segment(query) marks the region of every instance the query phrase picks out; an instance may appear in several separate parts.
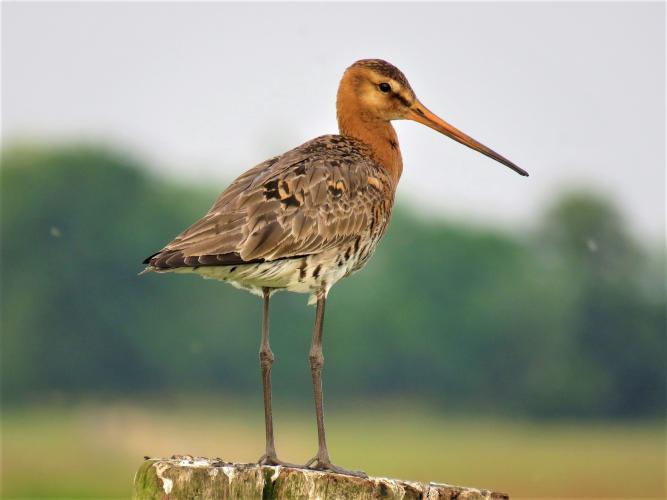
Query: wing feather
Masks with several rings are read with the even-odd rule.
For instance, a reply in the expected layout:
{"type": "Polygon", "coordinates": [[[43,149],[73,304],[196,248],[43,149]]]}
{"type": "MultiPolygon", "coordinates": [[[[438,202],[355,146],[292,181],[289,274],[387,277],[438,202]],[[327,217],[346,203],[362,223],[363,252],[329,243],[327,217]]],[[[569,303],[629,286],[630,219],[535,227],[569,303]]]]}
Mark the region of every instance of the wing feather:
{"type": "Polygon", "coordinates": [[[206,215],[179,235],[160,252],[149,259],[150,264],[158,268],[206,265],[235,265],[239,263],[265,261],[297,257],[329,250],[353,241],[362,233],[370,230],[369,222],[375,210],[384,206],[387,220],[393,197],[393,188],[387,174],[373,159],[365,145],[351,138],[339,136],[323,136],[307,143],[279,157],[272,158],[241,175],[221,195],[206,215]]]}

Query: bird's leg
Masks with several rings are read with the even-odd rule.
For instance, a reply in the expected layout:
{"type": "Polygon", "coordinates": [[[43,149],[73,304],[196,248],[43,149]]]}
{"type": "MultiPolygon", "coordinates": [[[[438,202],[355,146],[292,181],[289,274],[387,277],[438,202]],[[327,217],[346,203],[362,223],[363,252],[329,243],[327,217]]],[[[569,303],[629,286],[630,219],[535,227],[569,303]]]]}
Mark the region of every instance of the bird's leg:
{"type": "Polygon", "coordinates": [[[265,419],[265,433],[266,443],[265,454],[257,461],[261,465],[277,465],[294,466],[278,459],[275,450],[273,429],[272,412],[271,377],[271,369],[274,359],[274,355],[270,348],[269,341],[269,309],[270,289],[263,287],[263,314],[262,337],[259,355],[262,376],[265,419]]]}
{"type": "Polygon", "coordinates": [[[313,385],[317,424],[318,440],[318,454],[304,465],[312,469],[333,471],[337,473],[362,477],[368,477],[363,471],[352,471],[341,468],[332,464],[330,460],[326,443],[323,414],[322,391],[321,371],[324,361],[322,346],[323,325],[326,297],[326,292],[322,290],[317,293],[317,304],[315,324],[309,356],[313,385]]]}

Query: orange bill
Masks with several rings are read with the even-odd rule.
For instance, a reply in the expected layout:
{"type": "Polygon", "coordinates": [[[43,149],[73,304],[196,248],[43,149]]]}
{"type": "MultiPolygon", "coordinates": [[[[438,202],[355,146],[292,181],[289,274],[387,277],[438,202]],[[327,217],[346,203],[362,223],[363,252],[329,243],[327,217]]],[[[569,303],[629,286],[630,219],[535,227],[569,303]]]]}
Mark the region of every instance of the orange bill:
{"type": "Polygon", "coordinates": [[[524,170],[494,151],[475,140],[440,118],[431,112],[417,100],[409,109],[406,118],[410,119],[427,126],[453,139],[458,142],[491,158],[505,165],[524,177],[530,175],[524,170]]]}

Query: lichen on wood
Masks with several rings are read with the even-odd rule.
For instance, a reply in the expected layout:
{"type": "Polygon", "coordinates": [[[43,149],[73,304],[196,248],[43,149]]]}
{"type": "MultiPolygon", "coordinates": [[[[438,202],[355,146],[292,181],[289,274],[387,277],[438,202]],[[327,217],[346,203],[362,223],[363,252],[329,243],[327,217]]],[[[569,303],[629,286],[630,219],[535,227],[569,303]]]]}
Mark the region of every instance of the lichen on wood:
{"type": "Polygon", "coordinates": [[[229,463],[222,460],[188,456],[173,456],[169,458],[146,459],[135,475],[133,496],[136,500],[163,499],[177,500],[190,499],[321,499],[333,498],[376,499],[401,499],[456,500],[507,499],[508,495],[481,489],[469,488],[437,483],[426,483],[374,477],[362,478],[308,469],[229,463]]]}

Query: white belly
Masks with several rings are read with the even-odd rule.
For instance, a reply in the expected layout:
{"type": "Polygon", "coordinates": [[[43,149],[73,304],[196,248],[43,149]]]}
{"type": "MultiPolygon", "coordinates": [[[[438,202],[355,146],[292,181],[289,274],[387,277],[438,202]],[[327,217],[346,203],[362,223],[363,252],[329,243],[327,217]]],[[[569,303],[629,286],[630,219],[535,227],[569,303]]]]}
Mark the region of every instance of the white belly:
{"type": "MultiPolygon", "coordinates": [[[[184,274],[197,274],[207,279],[213,279],[228,282],[236,287],[247,290],[262,297],[262,288],[283,289],[293,292],[311,294],[324,287],[327,292],[338,280],[350,273],[356,263],[356,258],[339,265],[337,260],[338,252],[330,252],[330,255],[322,254],[295,259],[286,259],[263,263],[247,264],[232,266],[206,266],[177,268],[169,271],[184,274]]],[[[313,302],[312,296],[308,303],[313,302]]]]}

